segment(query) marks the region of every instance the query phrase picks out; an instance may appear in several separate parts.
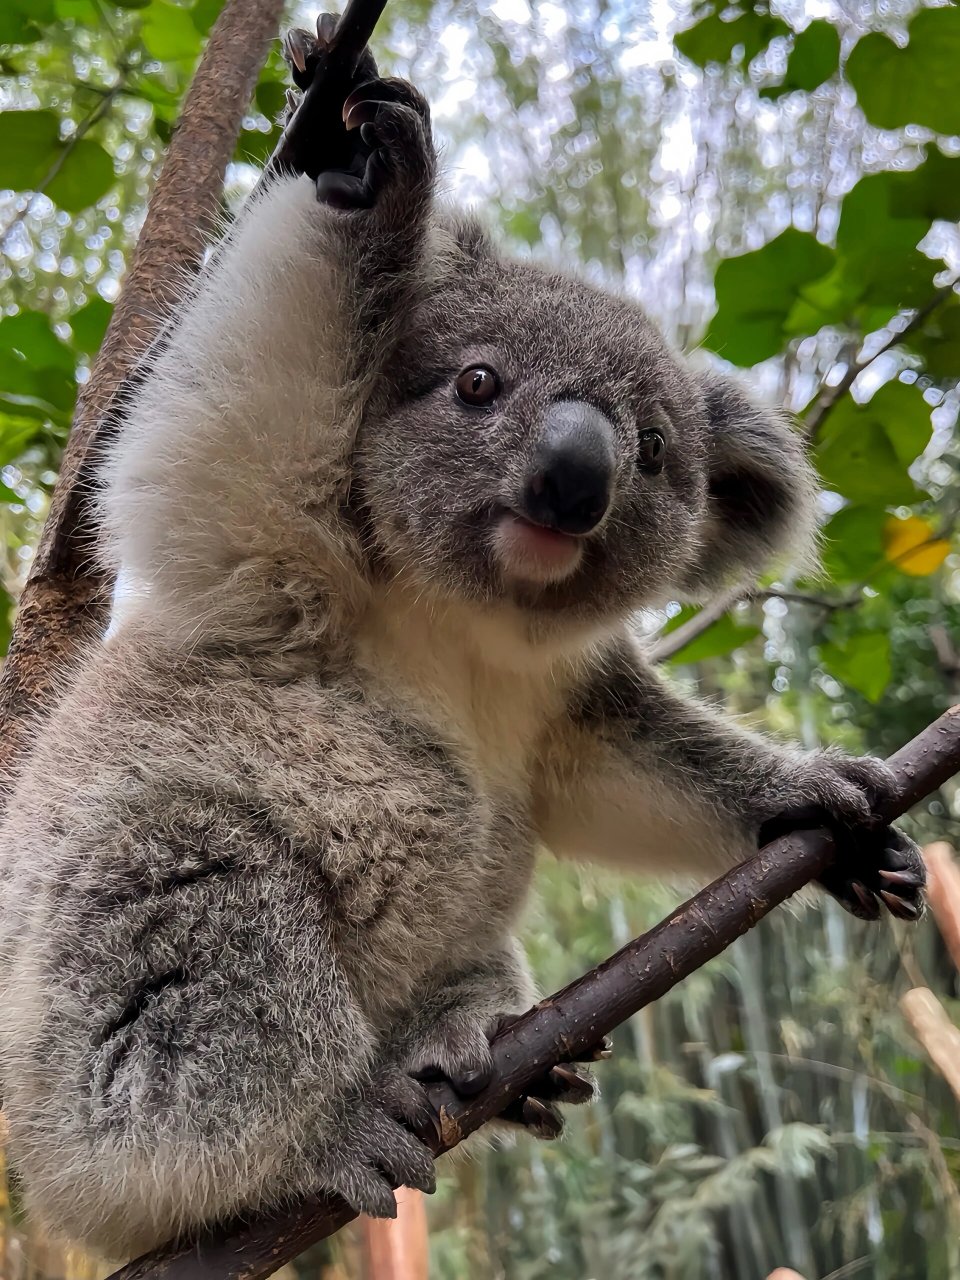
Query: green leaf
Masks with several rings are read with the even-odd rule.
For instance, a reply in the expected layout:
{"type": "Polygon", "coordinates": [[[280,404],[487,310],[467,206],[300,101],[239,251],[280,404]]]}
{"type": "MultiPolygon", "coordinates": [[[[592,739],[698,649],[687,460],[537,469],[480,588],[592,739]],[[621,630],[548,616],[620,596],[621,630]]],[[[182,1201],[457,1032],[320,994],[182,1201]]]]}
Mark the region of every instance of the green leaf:
{"type": "Polygon", "coordinates": [[[285,108],[286,100],[286,86],[282,83],[271,80],[263,80],[258,85],[255,92],[255,100],[258,110],[273,123],[285,108]]]}
{"type": "Polygon", "coordinates": [[[95,203],[113,187],[116,176],[112,159],[100,144],[88,139],[81,139],[73,144],[68,150],[62,166],[46,185],[45,192],[60,208],[69,213],[77,213],[95,203]]]}
{"type": "Polygon", "coordinates": [[[960,378],[960,299],[955,295],[935,310],[921,328],[907,339],[907,346],[922,359],[926,371],[934,377],[960,378]]]}
{"type": "Polygon", "coordinates": [[[109,0],[116,7],[126,9],[131,9],[136,10],[145,8],[150,5],[151,0],[109,0]]]}
{"type": "Polygon", "coordinates": [[[796,90],[811,91],[834,75],[839,67],[840,36],[833,24],[823,19],[813,21],[796,36],[788,61],[784,80],[780,85],[762,90],[763,97],[775,98],[796,90]]]}
{"type": "Polygon", "coordinates": [[[787,320],[803,290],[828,272],[834,261],[833,251],[818,242],[811,234],[790,228],[758,251],[722,261],[716,270],[715,285],[718,308],[710,324],[705,340],[707,346],[735,364],[749,366],[777,354],[785,342],[787,320]]]}
{"type": "Polygon", "coordinates": [[[33,311],[23,311],[16,315],[4,318],[0,323],[0,361],[14,361],[32,369],[57,368],[72,373],[74,369],[74,358],[68,347],[56,336],[46,315],[33,311]]]}
{"type": "Polygon", "coordinates": [[[946,135],[960,134],[960,96],[956,91],[957,68],[960,63],[960,8],[949,6],[921,9],[907,26],[909,44],[902,50],[888,37],[876,31],[864,36],[853,49],[847,63],[846,72],[868,121],[882,128],[893,129],[916,123],[946,135]]]}
{"type": "Polygon", "coordinates": [[[889,683],[891,675],[891,642],[889,632],[876,630],[859,632],[848,635],[841,641],[827,643],[820,646],[820,659],[826,669],[837,679],[860,693],[871,702],[877,702],[889,683]]]}
{"type": "Polygon", "coordinates": [[[96,202],[115,183],[113,161],[100,144],[85,138],[71,144],[59,140],[59,117],[50,111],[14,111],[0,113],[0,186],[18,190],[36,190],[43,186],[47,194],[66,212],[77,212],[96,202]],[[49,176],[62,157],[60,167],[49,176]]]}
{"type": "Polygon", "coordinates": [[[66,418],[73,405],[76,390],[74,356],[70,349],[55,336],[46,315],[27,311],[0,321],[0,400],[16,415],[41,420],[54,419],[61,421],[66,418]]]}
{"type": "Polygon", "coordinates": [[[281,134],[280,127],[275,127],[268,132],[262,132],[258,130],[242,130],[239,136],[235,153],[236,159],[259,167],[263,166],[278,144],[281,134]]]}
{"type": "Polygon", "coordinates": [[[99,350],[113,311],[113,305],[99,297],[95,297],[68,318],[72,332],[74,348],[87,355],[93,355],[99,350]]]}
{"type": "Polygon", "coordinates": [[[33,190],[44,180],[60,150],[58,115],[50,111],[31,110],[27,111],[8,111],[0,113],[0,187],[16,190],[33,190]]]}
{"type": "Polygon", "coordinates": [[[42,435],[42,431],[34,420],[0,415],[0,466],[4,466],[20,457],[42,435]]]}
{"type": "MultiPolygon", "coordinates": [[[[935,264],[915,247],[928,233],[933,219],[955,220],[960,217],[960,157],[947,157],[933,148],[922,165],[909,172],[884,172],[863,177],[843,200],[837,234],[838,274],[837,284],[844,308],[884,306],[888,316],[898,309],[923,305],[931,297],[935,264]]],[[[830,320],[841,319],[835,313],[830,320]]]]}
{"type": "Polygon", "coordinates": [[[542,242],[542,218],[536,211],[523,207],[511,213],[505,220],[504,227],[507,234],[532,246],[542,242]]]}
{"type": "MultiPolygon", "coordinates": [[[[679,664],[691,664],[715,657],[724,656],[747,644],[761,634],[761,628],[754,624],[742,622],[733,614],[727,613],[719,619],[672,657],[670,661],[679,664]]],[[[674,616],[664,629],[663,634],[667,635],[698,613],[697,609],[686,607],[674,616]]]]}
{"type": "Polygon", "coordinates": [[[191,18],[196,28],[201,35],[206,36],[224,6],[224,0],[196,0],[191,9],[191,18]]]}
{"type": "Polygon", "coordinates": [[[885,507],[848,506],[833,515],[825,527],[823,561],[824,568],[834,582],[843,583],[863,581],[884,559],[883,528],[887,517],[885,507]]]}
{"type": "Polygon", "coordinates": [[[97,8],[93,0],[55,0],[56,14],[59,19],[90,27],[98,27],[102,22],[102,14],[97,8]]]}
{"type": "Polygon", "coordinates": [[[932,433],[931,412],[918,389],[899,382],[891,382],[882,387],[868,403],[859,406],[849,396],[842,399],[827,419],[824,432],[815,454],[815,462],[825,486],[842,494],[854,504],[875,505],[911,504],[917,500],[918,493],[906,470],[924,449],[932,433]]]}
{"type": "Polygon", "coordinates": [[[193,21],[189,10],[160,0],[153,0],[144,13],[141,35],[148,52],[162,62],[194,59],[199,52],[202,44],[202,37],[193,21]]]}
{"type": "Polygon", "coordinates": [[[0,13],[0,44],[24,44],[34,42],[44,34],[42,27],[55,21],[56,15],[54,0],[4,0],[0,13]]]}
{"type": "Polygon", "coordinates": [[[921,391],[915,386],[894,380],[887,383],[879,389],[864,408],[868,410],[884,423],[887,434],[901,463],[905,466],[911,465],[927,447],[932,433],[931,408],[924,400],[921,391]]]}
{"type": "Polygon", "coordinates": [[[699,22],[674,37],[674,45],[682,55],[703,69],[711,63],[727,63],[738,47],[742,49],[742,60],[748,63],[775,38],[791,34],[789,26],[779,18],[772,17],[768,12],[749,9],[738,14],[731,20],[723,20],[715,10],[699,22]]]}

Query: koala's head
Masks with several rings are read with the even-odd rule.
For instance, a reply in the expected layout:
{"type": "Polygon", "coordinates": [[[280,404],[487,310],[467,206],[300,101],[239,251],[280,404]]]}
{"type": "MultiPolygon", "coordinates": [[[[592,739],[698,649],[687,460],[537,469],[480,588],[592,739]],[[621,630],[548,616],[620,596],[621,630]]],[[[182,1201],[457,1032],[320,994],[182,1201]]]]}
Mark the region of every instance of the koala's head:
{"type": "Polygon", "coordinates": [[[354,474],[374,554],[387,569],[411,574],[431,590],[479,602],[506,601],[541,616],[598,623],[674,595],[696,598],[735,575],[753,573],[780,551],[806,552],[812,524],[814,482],[796,433],[777,415],[757,407],[728,379],[693,374],[671,353],[641,309],[584,283],[497,255],[480,233],[461,227],[432,288],[413,314],[387,371],[383,393],[361,428],[354,474]]]}

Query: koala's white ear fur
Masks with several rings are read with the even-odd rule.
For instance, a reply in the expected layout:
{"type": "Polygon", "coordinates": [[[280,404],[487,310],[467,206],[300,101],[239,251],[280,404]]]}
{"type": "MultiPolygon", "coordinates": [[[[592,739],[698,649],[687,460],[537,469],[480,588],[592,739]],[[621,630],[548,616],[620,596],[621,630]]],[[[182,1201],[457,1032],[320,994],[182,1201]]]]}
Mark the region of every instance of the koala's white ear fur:
{"type": "Polygon", "coordinates": [[[731,379],[712,373],[701,378],[708,425],[708,513],[699,555],[686,572],[684,585],[696,598],[732,580],[753,578],[778,559],[805,566],[815,561],[817,477],[807,458],[803,440],[784,413],[757,403],[731,379]]]}

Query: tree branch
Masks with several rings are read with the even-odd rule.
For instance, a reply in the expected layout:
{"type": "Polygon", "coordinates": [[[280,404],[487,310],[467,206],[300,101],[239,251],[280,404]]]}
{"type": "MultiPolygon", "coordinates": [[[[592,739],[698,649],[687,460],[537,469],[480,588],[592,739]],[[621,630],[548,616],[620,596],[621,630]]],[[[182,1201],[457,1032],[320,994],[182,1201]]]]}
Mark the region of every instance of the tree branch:
{"type": "MultiPolygon", "coordinates": [[[[66,141],[44,177],[32,191],[23,210],[15,215],[7,225],[0,229],[0,246],[4,242],[11,232],[22,223],[28,214],[34,198],[44,192],[60,171],[69,156],[88,131],[107,113],[118,95],[123,91],[124,79],[122,75],[114,86],[102,91],[102,96],[97,104],[80,122],[74,131],[66,141]]],[[[93,88],[81,85],[80,88],[93,88]]]]}
{"type": "Polygon", "coordinates": [[[679,653],[718,621],[732,608],[738,604],[753,599],[757,593],[755,589],[745,587],[741,584],[730,588],[710,600],[695,614],[673,631],[663,635],[645,650],[647,658],[654,663],[663,662],[679,653]]]}
{"type": "Polygon", "coordinates": [[[48,708],[59,685],[59,675],[68,665],[82,639],[104,621],[112,583],[91,557],[90,490],[94,467],[103,439],[110,405],[139,365],[182,292],[183,277],[197,271],[219,208],[224,173],[271,39],[277,34],[283,0],[228,0],[213,28],[188,94],[151,200],[128,275],[90,379],[81,390],[50,511],[21,601],[11,646],[0,675],[0,775],[9,780],[14,761],[27,745],[35,716],[48,708]]]}
{"type": "MultiPolygon", "coordinates": [[[[436,1154],[448,1151],[524,1093],[527,1087],[554,1064],[582,1055],[626,1019],[660,997],[754,926],[762,917],[825,870],[835,854],[832,838],[825,830],[797,832],[770,843],[753,858],[726,873],[679,908],[670,917],[513,1023],[492,1043],[496,1072],[493,1085],[468,1102],[439,1087],[433,1094],[441,1116],[442,1141],[436,1154]]],[[[262,1216],[209,1233],[196,1244],[144,1256],[115,1273],[109,1280],[262,1280],[316,1242],[332,1234],[356,1216],[340,1198],[325,1196],[307,1200],[290,1210],[262,1216]]],[[[954,707],[888,760],[897,778],[898,794],[883,816],[892,821],[960,770],[960,707],[954,707]]]]}
{"type": "Polygon", "coordinates": [[[953,294],[957,283],[956,279],[938,289],[926,304],[916,310],[901,328],[892,334],[877,351],[867,358],[861,357],[851,362],[841,380],[834,386],[824,388],[804,421],[805,434],[809,442],[815,442],[827,418],[841,398],[849,391],[859,375],[879,358],[903,342],[906,337],[918,330],[927,318],[953,294]]]}

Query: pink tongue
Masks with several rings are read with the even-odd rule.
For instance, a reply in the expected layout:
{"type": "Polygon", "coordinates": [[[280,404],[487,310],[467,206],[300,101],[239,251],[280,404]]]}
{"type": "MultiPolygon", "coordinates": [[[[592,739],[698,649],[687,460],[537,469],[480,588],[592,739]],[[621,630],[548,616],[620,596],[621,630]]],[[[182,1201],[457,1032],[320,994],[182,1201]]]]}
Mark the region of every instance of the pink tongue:
{"type": "Polygon", "coordinates": [[[543,558],[559,559],[568,558],[574,546],[574,540],[568,535],[519,519],[517,523],[517,535],[530,549],[543,558]]]}

